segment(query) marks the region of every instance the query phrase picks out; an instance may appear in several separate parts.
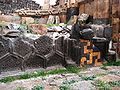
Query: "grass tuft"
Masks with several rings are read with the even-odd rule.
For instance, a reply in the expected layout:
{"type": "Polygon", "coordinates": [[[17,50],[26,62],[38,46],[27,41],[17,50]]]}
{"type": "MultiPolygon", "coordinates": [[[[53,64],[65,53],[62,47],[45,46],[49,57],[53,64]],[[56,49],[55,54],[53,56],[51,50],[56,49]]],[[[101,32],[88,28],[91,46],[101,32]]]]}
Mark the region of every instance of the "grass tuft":
{"type": "Polygon", "coordinates": [[[76,73],[80,72],[80,68],[75,66],[69,66],[65,69],[67,69],[67,72],[72,73],[76,73]]]}
{"type": "Polygon", "coordinates": [[[90,77],[85,76],[81,76],[82,80],[87,80],[85,81],[92,80],[93,80],[97,77],[93,75],[94,76],[88,76],[90,77]]]}
{"type": "Polygon", "coordinates": [[[69,86],[67,85],[62,85],[58,88],[61,90],[70,90],[69,86]]]}
{"type": "Polygon", "coordinates": [[[34,90],[44,90],[44,86],[42,85],[38,85],[36,86],[35,86],[31,89],[34,90]]]}
{"type": "Polygon", "coordinates": [[[102,65],[106,66],[120,66],[120,61],[116,61],[118,62],[109,62],[105,64],[102,65]]]}
{"type": "Polygon", "coordinates": [[[96,81],[95,82],[95,86],[97,86],[99,90],[111,90],[112,87],[107,83],[103,81],[98,80],[96,81]]]}
{"type": "Polygon", "coordinates": [[[11,82],[17,79],[15,78],[17,77],[10,76],[8,77],[6,77],[2,79],[0,79],[0,82],[7,83],[7,82],[11,82]]]}
{"type": "Polygon", "coordinates": [[[7,82],[11,82],[17,80],[25,79],[34,78],[42,76],[50,75],[57,74],[70,73],[76,73],[80,72],[80,68],[74,66],[70,66],[65,69],[58,69],[47,71],[36,71],[32,73],[26,73],[22,75],[16,76],[9,76],[2,79],[0,79],[0,82],[7,83],[7,82]]]}
{"type": "Polygon", "coordinates": [[[99,89],[100,90],[112,90],[112,87],[120,87],[120,81],[107,82],[102,81],[98,80],[96,81],[95,81],[94,85],[95,83],[95,87],[96,85],[99,89]]]}
{"type": "Polygon", "coordinates": [[[120,81],[112,81],[114,82],[109,82],[109,85],[113,87],[120,87],[120,81]]]}
{"type": "Polygon", "coordinates": [[[104,66],[99,67],[104,70],[108,70],[108,68],[107,67],[103,65],[104,66]]]}

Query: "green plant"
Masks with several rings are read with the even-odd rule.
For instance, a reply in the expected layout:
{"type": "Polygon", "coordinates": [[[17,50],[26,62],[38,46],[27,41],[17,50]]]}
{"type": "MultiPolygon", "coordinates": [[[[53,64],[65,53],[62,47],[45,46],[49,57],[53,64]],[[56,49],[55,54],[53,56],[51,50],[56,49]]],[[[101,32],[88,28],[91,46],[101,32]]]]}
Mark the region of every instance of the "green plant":
{"type": "Polygon", "coordinates": [[[101,66],[103,67],[99,67],[104,70],[108,70],[106,66],[101,66]]]}
{"type": "Polygon", "coordinates": [[[95,81],[94,85],[95,83],[95,87],[96,85],[99,89],[100,90],[112,90],[112,87],[120,87],[120,81],[107,82],[102,81],[98,80],[96,81],[95,81]]]}
{"type": "Polygon", "coordinates": [[[47,24],[46,26],[48,27],[59,26],[59,24],[47,24]]]}
{"type": "Polygon", "coordinates": [[[20,24],[20,29],[24,30],[25,29],[26,31],[28,26],[25,24],[20,24]]]}
{"type": "Polygon", "coordinates": [[[17,78],[20,79],[27,79],[31,77],[31,75],[27,73],[22,75],[21,75],[17,78]]]}
{"type": "Polygon", "coordinates": [[[39,21],[37,20],[35,20],[33,24],[39,24],[39,21]]]}
{"type": "Polygon", "coordinates": [[[96,74],[95,77],[99,77],[107,75],[107,73],[102,73],[100,74],[96,74]]]}
{"type": "Polygon", "coordinates": [[[61,90],[70,90],[70,86],[76,82],[78,81],[75,80],[67,80],[63,81],[61,86],[58,88],[61,90]]]}
{"type": "Polygon", "coordinates": [[[69,81],[67,80],[62,83],[64,84],[72,84],[76,82],[75,80],[71,80],[69,81]]]}
{"type": "Polygon", "coordinates": [[[31,89],[34,90],[44,90],[44,86],[42,85],[38,85],[36,86],[35,86],[31,89]]]}
{"type": "Polygon", "coordinates": [[[69,86],[67,85],[62,85],[58,88],[61,90],[70,90],[69,86]]]}
{"type": "Polygon", "coordinates": [[[33,73],[31,74],[33,74],[32,77],[45,76],[46,76],[46,72],[44,71],[37,71],[33,73]]]}
{"type": "Polygon", "coordinates": [[[112,81],[114,82],[109,82],[109,85],[113,87],[118,86],[116,87],[120,87],[120,81],[112,81]]]}
{"type": "Polygon", "coordinates": [[[0,79],[0,82],[7,83],[7,82],[11,82],[17,79],[15,78],[17,77],[10,76],[8,77],[6,77],[2,79],[0,79]]]}
{"type": "Polygon", "coordinates": [[[95,80],[95,84],[94,82],[95,86],[97,86],[99,90],[111,90],[112,87],[110,86],[111,85],[103,81],[97,80],[96,82],[95,80]]]}
{"type": "Polygon", "coordinates": [[[87,80],[85,81],[92,80],[93,80],[97,77],[93,75],[94,76],[81,76],[82,80],[87,80]]]}
{"type": "Polygon", "coordinates": [[[76,73],[80,72],[80,68],[75,66],[69,66],[65,69],[67,69],[67,72],[72,73],[76,73]]]}
{"type": "Polygon", "coordinates": [[[35,77],[36,79],[36,77],[49,75],[56,74],[69,73],[78,73],[80,70],[80,68],[74,66],[70,66],[65,69],[64,68],[52,70],[46,71],[37,71],[30,73],[26,73],[22,75],[16,76],[12,76],[6,77],[2,79],[0,79],[0,82],[7,83],[7,82],[11,82],[17,80],[25,79],[34,78],[35,77]]]}
{"type": "Polygon", "coordinates": [[[102,65],[106,66],[120,66],[120,61],[116,61],[118,62],[109,62],[105,64],[102,65]]]}
{"type": "Polygon", "coordinates": [[[52,74],[50,75],[55,74],[60,74],[69,72],[65,69],[54,69],[56,70],[47,71],[46,74],[48,75],[52,74]]]}

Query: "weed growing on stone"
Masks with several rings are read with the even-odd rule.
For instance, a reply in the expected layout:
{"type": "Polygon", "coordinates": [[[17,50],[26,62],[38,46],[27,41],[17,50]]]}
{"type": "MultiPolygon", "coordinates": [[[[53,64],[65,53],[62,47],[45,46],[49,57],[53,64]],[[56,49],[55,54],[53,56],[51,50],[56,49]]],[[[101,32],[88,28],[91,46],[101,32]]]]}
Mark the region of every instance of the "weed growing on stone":
{"type": "Polygon", "coordinates": [[[36,86],[35,86],[31,89],[34,90],[44,90],[44,86],[42,85],[38,85],[36,86]]]}
{"type": "Polygon", "coordinates": [[[64,84],[68,84],[68,85],[72,84],[76,82],[75,80],[71,80],[69,81],[67,80],[62,83],[64,84]]]}
{"type": "Polygon", "coordinates": [[[17,77],[10,76],[8,77],[6,77],[2,79],[0,79],[0,82],[5,82],[3,83],[11,82],[17,79],[15,78],[17,77]]]}
{"type": "Polygon", "coordinates": [[[95,80],[95,84],[94,82],[95,86],[97,86],[99,90],[111,90],[112,87],[107,83],[103,81],[97,80],[96,82],[95,80]]]}
{"type": "Polygon", "coordinates": [[[100,90],[112,90],[112,87],[120,87],[120,81],[107,82],[102,81],[98,80],[96,81],[95,81],[94,85],[95,83],[95,87],[96,85],[99,89],[100,90]]]}
{"type": "Polygon", "coordinates": [[[70,90],[69,86],[67,85],[62,85],[58,88],[61,90],[70,90]]]}
{"type": "Polygon", "coordinates": [[[112,81],[114,82],[109,82],[109,85],[113,87],[120,87],[120,81],[112,81]]]}
{"type": "Polygon", "coordinates": [[[6,77],[2,79],[0,79],[0,82],[7,83],[7,82],[11,82],[17,80],[25,79],[34,78],[42,76],[50,75],[57,74],[70,73],[76,73],[80,72],[80,68],[74,66],[70,66],[65,69],[58,69],[47,71],[36,71],[32,73],[26,73],[22,75],[16,76],[12,76],[6,77]]]}
{"type": "Polygon", "coordinates": [[[108,70],[106,66],[101,66],[100,68],[104,70],[108,70]]]}
{"type": "Polygon", "coordinates": [[[70,90],[70,86],[75,83],[79,81],[73,80],[66,80],[62,82],[62,85],[58,88],[61,90],[70,90]]]}
{"type": "Polygon", "coordinates": [[[76,73],[80,72],[80,68],[79,68],[75,66],[69,66],[66,68],[68,73],[76,73]]]}
{"type": "Polygon", "coordinates": [[[107,73],[102,73],[100,74],[96,74],[95,77],[101,77],[107,75],[107,73]]]}
{"type": "Polygon", "coordinates": [[[102,65],[104,66],[120,66],[120,61],[116,61],[118,62],[109,62],[105,64],[102,65]]]}
{"type": "Polygon", "coordinates": [[[94,76],[81,76],[82,80],[87,80],[85,81],[92,80],[93,80],[97,77],[93,75],[94,76]]]}

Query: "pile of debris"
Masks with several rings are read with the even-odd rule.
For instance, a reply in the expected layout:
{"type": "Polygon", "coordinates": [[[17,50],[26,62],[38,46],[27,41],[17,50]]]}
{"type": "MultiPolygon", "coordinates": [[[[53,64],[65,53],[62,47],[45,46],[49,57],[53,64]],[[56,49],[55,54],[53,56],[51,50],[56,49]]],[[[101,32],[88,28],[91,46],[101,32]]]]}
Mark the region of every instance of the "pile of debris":
{"type": "Polygon", "coordinates": [[[55,46],[54,45],[56,40],[56,36],[58,36],[59,35],[54,36],[53,33],[49,34],[49,35],[40,35],[28,33],[27,30],[23,29],[17,24],[9,24],[5,26],[2,26],[0,32],[1,32],[0,41],[0,59],[1,63],[0,65],[3,71],[5,69],[10,69],[10,66],[12,69],[17,67],[18,69],[21,68],[23,70],[28,67],[32,67],[37,66],[47,67],[48,66],[47,63],[50,67],[51,62],[50,64],[51,61],[53,65],[54,64],[53,61],[57,62],[56,61],[57,58],[58,62],[57,64],[60,63],[64,62],[63,54],[56,53],[55,46]],[[50,35],[53,37],[50,37],[48,36],[50,35]],[[55,57],[54,59],[52,58],[55,57]]]}
{"type": "Polygon", "coordinates": [[[8,14],[9,16],[9,14],[14,12],[15,11],[19,9],[26,9],[37,10],[41,8],[40,5],[31,0],[0,0],[0,12],[1,10],[3,14],[8,14]]]}
{"type": "MultiPolygon", "coordinates": [[[[71,65],[83,66],[86,65],[92,65],[97,66],[98,64],[103,62],[103,59],[109,60],[108,58],[111,54],[111,53],[109,49],[109,43],[111,40],[112,31],[110,26],[105,25],[85,24],[80,25],[79,21],[78,19],[76,23],[75,20],[77,19],[70,21],[67,25],[63,23],[60,23],[60,21],[57,16],[54,16],[50,15],[46,24],[29,24],[25,26],[23,25],[10,23],[8,24],[1,25],[0,32],[1,32],[0,43],[0,61],[0,65],[2,69],[2,70],[11,68],[13,69],[15,68],[25,70],[26,68],[37,67],[41,67],[45,68],[49,66],[60,65],[64,66],[71,65]]],[[[112,51],[112,55],[115,57],[116,53],[112,51]]],[[[81,16],[80,20],[85,17],[81,16]]],[[[31,17],[30,19],[29,17],[29,21],[32,21],[31,17]]],[[[115,60],[115,58],[112,59],[115,60]]]]}

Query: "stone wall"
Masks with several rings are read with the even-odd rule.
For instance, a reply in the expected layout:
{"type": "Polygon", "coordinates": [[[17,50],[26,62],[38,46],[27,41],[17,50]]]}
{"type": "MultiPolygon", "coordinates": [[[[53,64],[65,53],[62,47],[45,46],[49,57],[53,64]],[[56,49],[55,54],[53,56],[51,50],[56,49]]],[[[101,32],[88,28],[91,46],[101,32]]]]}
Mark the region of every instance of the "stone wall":
{"type": "Polygon", "coordinates": [[[21,9],[28,9],[35,10],[40,9],[40,5],[31,0],[0,0],[0,12],[1,10],[3,14],[8,14],[12,13],[16,10],[21,9]]]}

